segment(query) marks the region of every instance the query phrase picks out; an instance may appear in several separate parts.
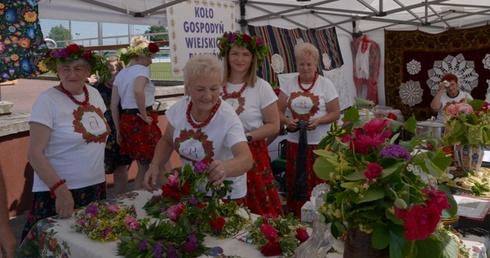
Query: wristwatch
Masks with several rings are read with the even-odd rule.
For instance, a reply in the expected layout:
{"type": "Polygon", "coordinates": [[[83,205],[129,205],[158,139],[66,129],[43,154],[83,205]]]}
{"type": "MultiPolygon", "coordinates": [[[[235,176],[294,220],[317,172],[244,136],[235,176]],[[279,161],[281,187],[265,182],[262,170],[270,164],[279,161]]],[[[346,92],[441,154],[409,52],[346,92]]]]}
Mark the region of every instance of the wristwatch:
{"type": "Polygon", "coordinates": [[[251,134],[249,133],[244,134],[246,135],[246,138],[249,143],[253,141],[253,138],[251,134]]]}

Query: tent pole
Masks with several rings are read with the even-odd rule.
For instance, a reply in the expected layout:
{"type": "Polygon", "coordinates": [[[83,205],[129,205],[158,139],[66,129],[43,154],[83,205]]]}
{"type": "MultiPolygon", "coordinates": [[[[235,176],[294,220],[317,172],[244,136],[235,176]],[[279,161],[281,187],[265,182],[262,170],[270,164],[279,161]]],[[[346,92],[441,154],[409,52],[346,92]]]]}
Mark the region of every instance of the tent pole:
{"type": "Polygon", "coordinates": [[[241,28],[240,29],[242,33],[247,33],[248,29],[247,27],[248,23],[246,19],[246,9],[245,7],[248,0],[240,0],[240,18],[239,23],[241,28]]]}

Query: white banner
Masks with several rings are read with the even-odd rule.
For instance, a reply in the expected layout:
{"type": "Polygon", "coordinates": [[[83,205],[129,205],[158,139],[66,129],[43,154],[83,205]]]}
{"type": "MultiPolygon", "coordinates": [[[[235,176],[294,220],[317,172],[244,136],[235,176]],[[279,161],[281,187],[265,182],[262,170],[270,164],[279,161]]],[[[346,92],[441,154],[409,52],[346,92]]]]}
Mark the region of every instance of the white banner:
{"type": "Polygon", "coordinates": [[[222,2],[214,0],[188,0],[167,8],[167,16],[170,50],[172,65],[172,75],[177,76],[182,75],[183,69],[188,59],[193,55],[206,53],[216,55],[219,53],[217,38],[221,36],[228,31],[235,31],[235,4],[228,2],[222,2]]]}

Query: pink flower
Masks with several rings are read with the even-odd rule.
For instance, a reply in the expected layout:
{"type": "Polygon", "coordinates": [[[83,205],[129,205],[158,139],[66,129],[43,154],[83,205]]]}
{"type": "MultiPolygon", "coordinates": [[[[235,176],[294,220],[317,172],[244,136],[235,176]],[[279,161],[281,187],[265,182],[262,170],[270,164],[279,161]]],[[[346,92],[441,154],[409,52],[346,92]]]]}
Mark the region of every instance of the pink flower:
{"type": "Polygon", "coordinates": [[[129,217],[124,218],[124,223],[126,224],[126,228],[129,230],[138,230],[140,226],[140,225],[136,218],[135,218],[131,216],[127,216],[129,217]]]}
{"type": "Polygon", "coordinates": [[[167,213],[168,218],[175,222],[177,221],[179,216],[183,213],[185,207],[184,204],[180,203],[179,203],[175,205],[172,205],[168,208],[167,213]]]}
{"type": "Polygon", "coordinates": [[[174,173],[170,175],[169,176],[167,180],[167,185],[171,187],[177,188],[179,184],[179,173],[176,171],[174,171],[174,173]]]}
{"type": "Polygon", "coordinates": [[[270,241],[274,241],[278,236],[278,232],[274,227],[274,226],[267,224],[262,224],[260,227],[261,232],[263,233],[266,238],[270,241]]]}
{"type": "Polygon", "coordinates": [[[108,205],[107,207],[107,211],[108,210],[113,213],[117,213],[120,209],[117,205],[108,205]]]}
{"type": "Polygon", "coordinates": [[[364,173],[364,174],[369,181],[371,182],[377,177],[382,174],[382,171],[383,169],[379,164],[375,163],[370,163],[367,165],[367,169],[364,173]]]}

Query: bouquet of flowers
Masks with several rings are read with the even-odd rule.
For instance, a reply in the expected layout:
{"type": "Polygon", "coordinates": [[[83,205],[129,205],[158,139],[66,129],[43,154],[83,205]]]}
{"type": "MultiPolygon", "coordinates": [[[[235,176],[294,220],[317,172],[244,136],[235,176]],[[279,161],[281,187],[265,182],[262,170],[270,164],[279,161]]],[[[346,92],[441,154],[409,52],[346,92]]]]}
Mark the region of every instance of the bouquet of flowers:
{"type": "Polygon", "coordinates": [[[145,221],[136,219],[136,211],[134,206],[119,205],[118,203],[98,202],[94,202],[75,212],[74,216],[76,221],[72,228],[87,235],[90,239],[102,241],[113,241],[118,240],[120,235],[139,229],[140,224],[145,221]]]}
{"type": "Polygon", "coordinates": [[[449,103],[444,107],[443,112],[446,118],[446,127],[448,130],[441,140],[446,146],[451,146],[457,143],[464,145],[474,146],[479,145],[486,146],[490,145],[490,116],[489,103],[478,99],[467,101],[463,99],[461,102],[453,102],[449,103]]]}
{"type": "MultiPolygon", "coordinates": [[[[329,181],[330,190],[324,197],[325,202],[319,209],[323,221],[331,224],[331,232],[337,239],[350,230],[359,230],[371,235],[372,248],[379,249],[389,248],[390,257],[457,257],[458,247],[444,229],[440,229],[440,216],[451,218],[456,215],[457,206],[448,188],[440,184],[448,180],[444,171],[453,160],[440,149],[433,147],[438,145],[436,139],[423,138],[417,135],[407,142],[400,141],[396,132],[401,128],[402,123],[386,118],[380,119],[376,118],[361,120],[356,106],[345,111],[343,127],[334,123],[327,135],[320,143],[315,153],[319,156],[314,165],[315,172],[320,178],[329,181]],[[427,145],[433,149],[427,150],[427,145]]],[[[403,124],[407,131],[415,133],[416,121],[412,116],[403,124]]]]}
{"type": "Polygon", "coordinates": [[[309,238],[309,235],[304,226],[291,212],[286,218],[278,217],[276,218],[266,215],[258,217],[256,221],[248,226],[247,227],[249,234],[247,238],[252,241],[253,245],[265,256],[277,256],[282,254],[286,257],[293,257],[295,251],[298,246],[309,238]]]}

